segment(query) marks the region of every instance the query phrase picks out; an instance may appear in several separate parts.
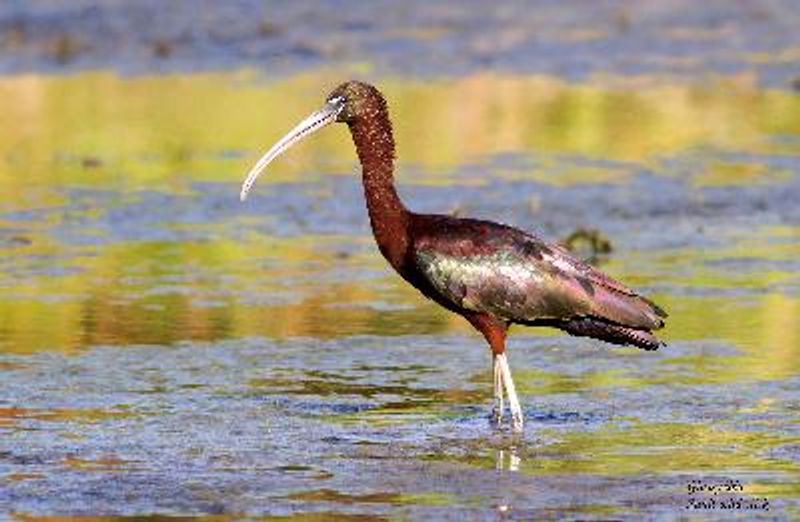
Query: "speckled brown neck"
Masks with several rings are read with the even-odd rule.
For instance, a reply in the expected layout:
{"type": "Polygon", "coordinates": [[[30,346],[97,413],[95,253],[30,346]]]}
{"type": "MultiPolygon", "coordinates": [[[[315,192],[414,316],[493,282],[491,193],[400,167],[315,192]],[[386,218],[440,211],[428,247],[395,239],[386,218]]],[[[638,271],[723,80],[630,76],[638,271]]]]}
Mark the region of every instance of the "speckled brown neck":
{"type": "Polygon", "coordinates": [[[362,178],[367,206],[373,233],[380,250],[386,259],[397,269],[401,266],[409,245],[408,229],[410,220],[410,214],[400,199],[395,188],[393,175],[395,148],[391,125],[383,98],[365,100],[360,116],[350,123],[350,129],[362,167],[362,178]]]}

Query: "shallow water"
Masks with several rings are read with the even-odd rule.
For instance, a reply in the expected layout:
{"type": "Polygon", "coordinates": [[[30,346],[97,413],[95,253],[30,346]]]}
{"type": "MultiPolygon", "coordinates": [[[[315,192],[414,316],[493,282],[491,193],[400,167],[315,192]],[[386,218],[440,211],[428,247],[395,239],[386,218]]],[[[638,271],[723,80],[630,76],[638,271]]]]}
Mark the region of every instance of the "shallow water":
{"type": "Polygon", "coordinates": [[[460,319],[424,300],[386,267],[371,239],[352,147],[344,128],[331,128],[282,158],[257,185],[246,205],[238,203],[238,183],[255,156],[319,103],[338,77],[333,70],[269,81],[254,71],[125,78],[108,73],[0,78],[4,109],[0,126],[0,191],[11,196],[0,202],[0,510],[29,520],[48,515],[214,515],[220,520],[272,516],[424,518],[625,518],[691,516],[730,518],[731,510],[690,508],[690,503],[734,495],[688,494],[693,482],[739,484],[750,509],[732,510],[740,518],[800,516],[798,401],[800,378],[800,205],[800,97],[735,79],[683,86],[658,81],[614,79],[572,85],[552,77],[494,73],[431,81],[379,77],[395,116],[402,195],[416,211],[449,212],[504,221],[555,240],[582,226],[599,228],[614,245],[600,267],[646,293],[670,312],[663,350],[652,354],[525,328],[512,331],[509,356],[528,421],[523,437],[489,427],[490,359],[482,340],[460,319]]]}

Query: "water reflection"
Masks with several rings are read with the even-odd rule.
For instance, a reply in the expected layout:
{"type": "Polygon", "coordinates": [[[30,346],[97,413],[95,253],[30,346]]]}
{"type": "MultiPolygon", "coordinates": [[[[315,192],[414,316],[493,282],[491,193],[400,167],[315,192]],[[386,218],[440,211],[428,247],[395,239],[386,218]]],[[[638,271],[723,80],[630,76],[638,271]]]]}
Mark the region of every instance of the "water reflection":
{"type": "Polygon", "coordinates": [[[482,507],[485,516],[548,518],[550,511],[518,512],[518,507],[549,498],[571,513],[614,516],[618,510],[603,497],[574,499],[575,486],[647,505],[681,487],[680,473],[754,473],[748,487],[764,496],[797,498],[797,488],[786,478],[797,474],[792,385],[800,371],[800,277],[797,205],[800,98],[737,81],[712,83],[702,87],[610,84],[570,85],[548,78],[480,76],[430,83],[396,80],[381,82],[393,105],[401,161],[400,188],[415,209],[497,218],[557,239],[584,225],[600,228],[614,246],[603,268],[644,291],[669,310],[668,347],[655,353],[616,349],[543,331],[514,329],[509,343],[517,384],[532,429],[513,441],[489,427],[491,364],[482,342],[463,321],[424,300],[384,266],[369,233],[351,145],[344,131],[325,133],[278,164],[245,207],[237,202],[238,183],[251,158],[326,92],[331,76],[312,75],[266,84],[246,73],[123,79],[104,74],[0,79],[0,93],[18,101],[0,116],[0,190],[15,195],[0,202],[0,382],[6,402],[0,405],[0,457],[20,498],[38,499],[54,480],[88,503],[107,498],[107,483],[157,498],[167,490],[191,506],[199,497],[218,510],[231,498],[247,505],[313,506],[325,516],[381,516],[388,511],[428,507],[450,516],[454,505],[482,507]],[[654,477],[655,486],[635,489],[630,477],[654,477]],[[205,469],[214,488],[197,486],[197,468],[205,469]]]}
{"type": "MultiPolygon", "coordinates": [[[[161,188],[179,192],[188,180],[236,181],[251,161],[243,151],[258,152],[299,115],[307,113],[331,87],[331,73],[298,76],[264,85],[252,72],[131,78],[98,73],[61,77],[13,77],[0,80],[0,94],[19,103],[9,104],[2,115],[0,154],[6,161],[0,177],[2,184],[27,195],[31,185],[42,188],[65,184],[161,188]]],[[[747,81],[726,80],[694,87],[653,84],[574,86],[546,77],[478,75],[446,82],[422,83],[406,80],[380,80],[391,102],[401,157],[406,166],[421,165],[429,181],[434,183],[465,162],[486,159],[499,153],[521,151],[600,158],[648,163],[699,147],[747,153],[780,154],[797,153],[798,141],[773,139],[800,134],[800,102],[794,94],[760,89],[747,81]]],[[[276,164],[270,175],[272,182],[342,171],[353,162],[351,145],[345,133],[330,132],[315,138],[315,145],[292,151],[291,160],[276,164]]],[[[744,167],[720,163],[711,155],[709,164],[717,181],[742,182],[743,168],[751,179],[772,173],[742,157],[744,167]]],[[[3,203],[7,207],[30,208],[25,199],[3,203]]],[[[588,180],[599,171],[590,168],[588,180]]],[[[54,194],[40,195],[51,201],[54,194]]]]}
{"type": "Polygon", "coordinates": [[[496,469],[499,471],[505,471],[516,472],[520,470],[520,465],[522,461],[515,447],[510,445],[507,449],[495,449],[496,457],[496,469]]]}
{"type": "Polygon", "coordinates": [[[528,518],[530,505],[608,517],[633,505],[672,509],[672,495],[686,485],[686,477],[731,473],[747,485],[747,494],[768,497],[776,503],[798,498],[794,398],[790,380],[699,385],[657,381],[668,358],[702,352],[710,359],[722,359],[732,348],[710,343],[675,343],[668,353],[645,354],[604,351],[575,339],[511,343],[519,377],[541,368],[554,375],[573,375],[583,386],[546,393],[520,392],[529,427],[522,436],[494,430],[487,419],[491,400],[489,357],[478,340],[440,336],[395,337],[378,336],[323,340],[297,338],[281,341],[259,339],[163,346],[91,349],[72,355],[41,353],[20,358],[29,364],[5,367],[0,395],[31,407],[0,409],[0,459],[11,475],[9,487],[28,511],[76,502],[100,511],[111,499],[123,497],[144,513],[163,509],[164,493],[176,504],[273,511],[302,508],[336,513],[351,509],[376,514],[422,506],[449,510],[474,507],[528,518]],[[593,379],[593,374],[609,373],[619,367],[627,377],[653,381],[638,387],[616,386],[612,379],[593,379]],[[58,491],[43,500],[42,491],[58,491]],[[58,404],[81,405],[59,409],[58,404]]]}
{"type": "MultiPolygon", "coordinates": [[[[355,159],[345,132],[326,132],[276,166],[250,207],[235,202],[235,187],[255,152],[316,103],[331,81],[327,73],[301,76],[265,85],[252,72],[235,73],[122,79],[102,72],[64,77],[24,77],[0,79],[0,93],[19,102],[7,107],[0,130],[0,190],[19,196],[0,202],[0,287],[0,350],[27,353],[44,350],[71,351],[93,345],[170,344],[186,340],[208,341],[246,336],[329,338],[357,334],[466,333],[464,322],[433,307],[389,273],[369,238],[360,190],[351,174],[355,159]]],[[[673,314],[668,339],[720,338],[746,350],[747,356],[724,374],[742,370],[763,376],[795,371],[798,273],[797,227],[774,223],[753,236],[748,229],[701,213],[685,217],[691,229],[676,234],[685,247],[675,250],[653,230],[629,231],[640,222],[659,224],[665,209],[634,194],[644,171],[683,180],[681,200],[707,197],[702,187],[744,187],[721,203],[734,209],[741,199],[762,198],[764,217],[792,214],[778,191],[753,194],[748,187],[779,186],[797,177],[791,158],[800,152],[800,100],[795,96],[731,79],[700,87],[647,84],[571,85],[545,77],[479,75],[445,82],[381,81],[393,107],[402,168],[399,180],[417,208],[492,216],[532,228],[554,228],[552,212],[611,228],[611,240],[629,242],[606,268],[635,285],[650,288],[673,314]],[[728,247],[709,249],[703,226],[727,237],[728,247]],[[590,199],[577,201],[582,185],[598,192],[590,199]],[[578,208],[549,208],[550,201],[576,202],[578,208]],[[720,294],[725,290],[748,291],[745,299],[720,294]],[[756,354],[765,345],[774,356],[767,359],[756,354]],[[611,209],[595,204],[619,198],[611,209]]]]}

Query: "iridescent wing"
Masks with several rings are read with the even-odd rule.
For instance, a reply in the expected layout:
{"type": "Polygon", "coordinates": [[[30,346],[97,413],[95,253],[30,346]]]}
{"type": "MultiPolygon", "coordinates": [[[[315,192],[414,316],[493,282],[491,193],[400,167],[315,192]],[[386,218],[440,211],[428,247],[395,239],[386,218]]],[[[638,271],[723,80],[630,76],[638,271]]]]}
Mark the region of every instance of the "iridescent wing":
{"type": "Polygon", "coordinates": [[[420,225],[414,244],[414,253],[417,269],[440,296],[455,306],[471,312],[484,312],[511,322],[532,323],[539,321],[568,321],[575,318],[594,317],[638,329],[655,329],[662,325],[663,311],[625,286],[572,256],[563,248],[547,243],[535,236],[507,226],[484,221],[432,216],[420,225]]]}

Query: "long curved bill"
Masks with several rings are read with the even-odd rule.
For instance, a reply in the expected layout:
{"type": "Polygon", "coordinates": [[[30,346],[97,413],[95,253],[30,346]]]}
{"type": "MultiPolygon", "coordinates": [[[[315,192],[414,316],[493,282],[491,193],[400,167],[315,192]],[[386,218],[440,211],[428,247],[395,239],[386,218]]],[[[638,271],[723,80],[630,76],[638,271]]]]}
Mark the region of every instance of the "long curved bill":
{"type": "Polygon", "coordinates": [[[340,102],[328,102],[323,109],[313,113],[303,120],[268,150],[249,171],[241,187],[240,200],[244,201],[256,180],[263,170],[277,157],[292,146],[304,138],[334,122],[343,106],[340,102]]]}

